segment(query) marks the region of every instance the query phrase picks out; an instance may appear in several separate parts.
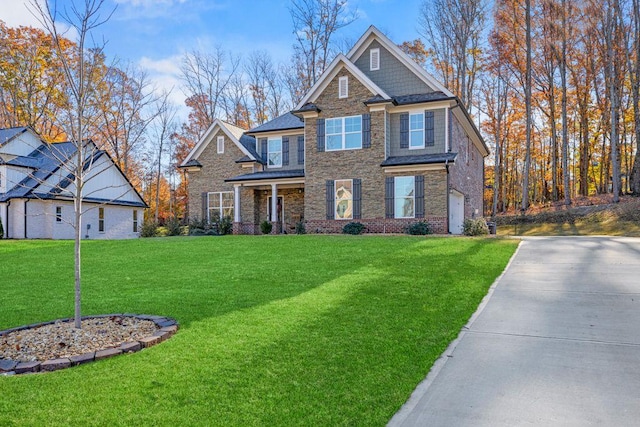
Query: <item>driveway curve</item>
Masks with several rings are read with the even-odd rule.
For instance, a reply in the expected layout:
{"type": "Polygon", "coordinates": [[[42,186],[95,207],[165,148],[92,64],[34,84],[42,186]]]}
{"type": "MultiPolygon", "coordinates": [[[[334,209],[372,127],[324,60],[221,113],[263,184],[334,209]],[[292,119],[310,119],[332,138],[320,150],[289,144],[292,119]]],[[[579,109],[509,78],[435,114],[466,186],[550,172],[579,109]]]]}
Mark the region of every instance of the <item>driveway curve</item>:
{"type": "Polygon", "coordinates": [[[640,425],[640,239],[621,237],[537,237],[524,239],[502,276],[496,281],[489,295],[458,338],[436,363],[429,374],[390,422],[389,426],[453,426],[596,425],[625,426],[640,425]]]}

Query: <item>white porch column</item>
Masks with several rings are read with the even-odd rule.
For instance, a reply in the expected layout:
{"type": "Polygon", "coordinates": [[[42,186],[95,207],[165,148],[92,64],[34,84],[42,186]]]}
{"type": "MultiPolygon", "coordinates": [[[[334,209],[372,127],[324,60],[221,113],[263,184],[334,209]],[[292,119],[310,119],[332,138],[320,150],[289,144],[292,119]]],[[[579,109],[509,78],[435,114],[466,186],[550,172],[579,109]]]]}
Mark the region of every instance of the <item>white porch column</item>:
{"type": "Polygon", "coordinates": [[[239,184],[234,184],[234,222],[239,222],[241,221],[240,206],[240,191],[241,185],[239,184]]]}
{"type": "Polygon", "coordinates": [[[277,222],[277,183],[272,183],[271,186],[272,199],[271,202],[271,222],[277,222]]]}

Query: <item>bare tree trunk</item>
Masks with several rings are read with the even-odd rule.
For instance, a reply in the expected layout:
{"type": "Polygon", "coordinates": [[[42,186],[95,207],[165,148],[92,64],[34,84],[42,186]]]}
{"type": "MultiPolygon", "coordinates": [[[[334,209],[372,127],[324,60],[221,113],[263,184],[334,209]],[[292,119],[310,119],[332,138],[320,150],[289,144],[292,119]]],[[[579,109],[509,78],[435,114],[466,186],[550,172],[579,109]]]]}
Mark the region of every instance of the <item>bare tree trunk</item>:
{"type": "Polygon", "coordinates": [[[522,195],[522,203],[521,207],[522,211],[527,211],[529,204],[529,176],[531,164],[532,115],[531,106],[531,92],[532,78],[531,74],[532,60],[531,31],[531,0],[526,0],[525,5],[526,37],[526,65],[525,92],[526,114],[526,145],[525,162],[523,174],[522,195]]]}
{"type": "Polygon", "coordinates": [[[635,60],[632,67],[630,63],[630,69],[632,96],[634,115],[636,151],[630,175],[630,191],[635,196],[640,196],[640,0],[633,0],[633,27],[635,60]]]}
{"type": "Polygon", "coordinates": [[[561,69],[562,103],[562,171],[564,191],[564,205],[571,205],[570,177],[568,161],[569,160],[568,145],[568,129],[567,106],[567,81],[566,77],[567,71],[567,11],[567,7],[566,0],[562,0],[562,48],[560,65],[561,69]]]}

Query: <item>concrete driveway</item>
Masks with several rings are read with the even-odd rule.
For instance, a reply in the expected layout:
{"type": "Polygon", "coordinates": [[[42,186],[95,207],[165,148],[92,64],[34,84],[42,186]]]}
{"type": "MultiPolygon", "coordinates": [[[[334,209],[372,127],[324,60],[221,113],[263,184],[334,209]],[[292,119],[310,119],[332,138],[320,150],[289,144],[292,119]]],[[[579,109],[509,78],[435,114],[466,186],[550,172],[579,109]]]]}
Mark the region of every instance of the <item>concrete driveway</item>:
{"type": "Polygon", "coordinates": [[[466,328],[434,366],[429,375],[390,422],[389,426],[454,426],[587,425],[640,426],[640,239],[619,237],[545,237],[525,238],[511,262],[466,328]]]}

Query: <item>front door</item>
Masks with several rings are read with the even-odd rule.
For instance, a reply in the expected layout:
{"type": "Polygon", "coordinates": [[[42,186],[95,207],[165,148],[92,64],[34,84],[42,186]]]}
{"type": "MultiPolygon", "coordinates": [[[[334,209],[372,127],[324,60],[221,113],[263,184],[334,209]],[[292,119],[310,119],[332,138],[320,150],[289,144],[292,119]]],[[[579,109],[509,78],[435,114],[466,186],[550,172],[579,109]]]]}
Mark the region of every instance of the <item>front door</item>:
{"type": "MultiPolygon", "coordinates": [[[[283,196],[278,196],[277,201],[277,221],[281,226],[281,230],[284,230],[284,213],[283,200],[283,196]]],[[[271,220],[272,216],[272,196],[269,196],[267,205],[268,207],[267,217],[271,220]]]]}
{"type": "Polygon", "coordinates": [[[464,195],[454,190],[452,190],[449,196],[449,232],[452,234],[462,234],[463,230],[464,212],[464,195]]]}

